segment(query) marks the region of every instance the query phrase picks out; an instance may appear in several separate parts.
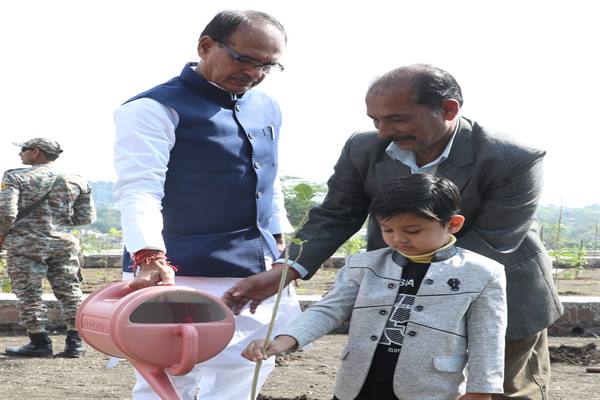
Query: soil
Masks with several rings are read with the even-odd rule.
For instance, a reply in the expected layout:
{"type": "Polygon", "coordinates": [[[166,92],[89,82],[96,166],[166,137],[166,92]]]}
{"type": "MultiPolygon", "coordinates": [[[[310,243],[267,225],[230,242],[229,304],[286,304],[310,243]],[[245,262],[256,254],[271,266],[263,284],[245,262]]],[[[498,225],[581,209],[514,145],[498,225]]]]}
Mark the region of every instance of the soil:
{"type": "MultiPolygon", "coordinates": [[[[134,382],[132,370],[128,362],[123,361],[113,368],[105,368],[109,357],[88,347],[88,353],[82,359],[48,358],[11,358],[0,353],[0,400],[19,399],[66,399],[70,400],[97,399],[128,399],[134,382]]],[[[338,357],[346,340],[346,335],[328,335],[315,342],[311,349],[283,356],[277,360],[277,365],[261,392],[260,398],[264,400],[331,400],[336,371],[339,365],[338,357]]],[[[599,375],[585,372],[586,366],[595,364],[599,360],[597,346],[600,341],[587,338],[561,338],[551,337],[550,341],[553,364],[553,373],[549,400],[599,400],[598,383],[599,375]]],[[[1,347],[21,345],[27,341],[25,336],[5,335],[0,337],[1,347]]],[[[65,336],[61,334],[52,334],[55,351],[61,351],[65,336]]]]}
{"type": "Polygon", "coordinates": [[[551,362],[568,364],[573,365],[591,366],[596,364],[600,364],[600,350],[598,350],[596,344],[592,343],[588,343],[587,345],[579,347],[574,346],[564,345],[549,347],[550,351],[550,356],[551,362]]]}

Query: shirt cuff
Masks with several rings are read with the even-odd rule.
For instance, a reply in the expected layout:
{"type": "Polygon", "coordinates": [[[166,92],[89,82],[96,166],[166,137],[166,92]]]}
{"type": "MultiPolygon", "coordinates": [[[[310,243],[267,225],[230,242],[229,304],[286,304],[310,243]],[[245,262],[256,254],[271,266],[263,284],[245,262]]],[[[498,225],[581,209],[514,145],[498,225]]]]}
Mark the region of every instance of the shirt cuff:
{"type": "Polygon", "coordinates": [[[294,228],[286,217],[277,216],[273,216],[269,225],[268,230],[273,233],[289,233],[294,232],[294,228]]]}
{"type": "MultiPolygon", "coordinates": [[[[301,278],[302,278],[306,277],[309,273],[309,271],[300,264],[291,260],[287,260],[287,264],[292,268],[298,272],[301,278]]],[[[286,263],[286,260],[283,258],[279,258],[273,263],[286,263]]]]}

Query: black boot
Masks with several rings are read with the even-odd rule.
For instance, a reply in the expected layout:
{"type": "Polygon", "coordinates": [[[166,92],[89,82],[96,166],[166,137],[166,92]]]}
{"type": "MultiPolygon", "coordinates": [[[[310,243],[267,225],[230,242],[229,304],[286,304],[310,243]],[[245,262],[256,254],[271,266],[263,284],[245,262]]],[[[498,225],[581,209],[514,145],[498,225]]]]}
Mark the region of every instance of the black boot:
{"type": "Polygon", "coordinates": [[[30,343],[20,347],[10,347],[5,350],[5,353],[10,356],[40,357],[48,357],[52,355],[52,343],[50,338],[46,332],[29,334],[30,343]]]}
{"type": "Polygon", "coordinates": [[[77,358],[82,357],[85,353],[85,349],[80,335],[78,331],[74,330],[67,330],[67,336],[65,342],[65,347],[64,351],[58,354],[57,356],[69,358],[77,358]]]}

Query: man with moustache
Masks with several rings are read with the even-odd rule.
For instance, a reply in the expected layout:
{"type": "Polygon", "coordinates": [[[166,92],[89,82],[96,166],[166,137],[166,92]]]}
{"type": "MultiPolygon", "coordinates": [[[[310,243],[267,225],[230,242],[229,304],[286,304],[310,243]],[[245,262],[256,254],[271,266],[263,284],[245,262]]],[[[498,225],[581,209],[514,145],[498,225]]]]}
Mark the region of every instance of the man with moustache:
{"type": "MultiPolygon", "coordinates": [[[[308,221],[297,236],[305,242],[289,279],[299,278],[309,279],[324,261],[363,225],[371,200],[379,187],[390,178],[415,173],[428,173],[451,179],[461,191],[462,203],[461,213],[466,219],[464,227],[457,235],[457,246],[482,254],[504,265],[507,277],[508,321],[506,343],[504,395],[493,395],[494,399],[546,399],[550,375],[550,366],[546,328],[561,315],[562,309],[551,275],[551,262],[539,238],[535,215],[542,186],[542,167],[543,151],[516,144],[459,115],[463,100],[461,89],[455,79],[442,69],[427,65],[410,65],[390,71],[373,82],[366,95],[367,113],[378,131],[356,133],[349,138],[328,182],[328,192],[322,204],[311,210],[308,221]]],[[[276,269],[242,280],[224,296],[234,306],[241,304],[237,297],[251,298],[254,308],[275,286],[280,270],[276,269]]],[[[385,247],[374,218],[368,218],[368,251],[385,247]]],[[[295,246],[289,254],[293,260],[300,252],[295,246]]],[[[432,279],[432,284],[446,285],[432,279]]]]}
{"type": "MultiPolygon", "coordinates": [[[[134,97],[115,112],[116,133],[115,162],[118,178],[114,191],[121,213],[125,247],[124,274],[134,289],[159,284],[176,284],[178,276],[194,277],[194,287],[219,296],[240,279],[269,269],[273,260],[279,256],[287,221],[277,177],[277,150],[281,121],[280,109],[273,99],[254,89],[271,72],[284,70],[280,62],[287,39],[283,26],[273,16],[257,11],[222,11],[211,20],[202,32],[197,48],[200,62],[186,64],[179,76],[134,97]]],[[[265,336],[274,299],[270,298],[254,315],[245,309],[236,319],[236,332],[226,350],[209,361],[199,364],[188,375],[171,377],[183,399],[200,398],[204,400],[248,399],[255,364],[240,357],[240,352],[252,338],[265,336]]],[[[286,291],[277,322],[281,324],[301,313],[292,292],[286,291]]],[[[158,399],[145,380],[137,373],[137,382],[133,392],[133,399],[158,399]]],[[[262,365],[258,388],[263,384],[274,365],[274,361],[262,365]]]]}

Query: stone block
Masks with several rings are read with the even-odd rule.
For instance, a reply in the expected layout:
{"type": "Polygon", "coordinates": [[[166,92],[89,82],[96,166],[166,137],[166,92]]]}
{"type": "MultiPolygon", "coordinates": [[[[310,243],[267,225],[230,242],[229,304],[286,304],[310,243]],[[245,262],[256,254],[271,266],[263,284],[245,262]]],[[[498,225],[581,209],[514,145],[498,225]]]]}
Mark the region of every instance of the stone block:
{"type": "Polygon", "coordinates": [[[109,254],[94,254],[84,255],[82,265],[85,268],[122,268],[122,254],[120,253],[117,254],[111,253],[109,254]]]}
{"type": "Polygon", "coordinates": [[[561,302],[565,311],[563,315],[553,324],[549,327],[548,332],[550,336],[600,336],[600,297],[572,296],[561,297],[561,302]]]}

